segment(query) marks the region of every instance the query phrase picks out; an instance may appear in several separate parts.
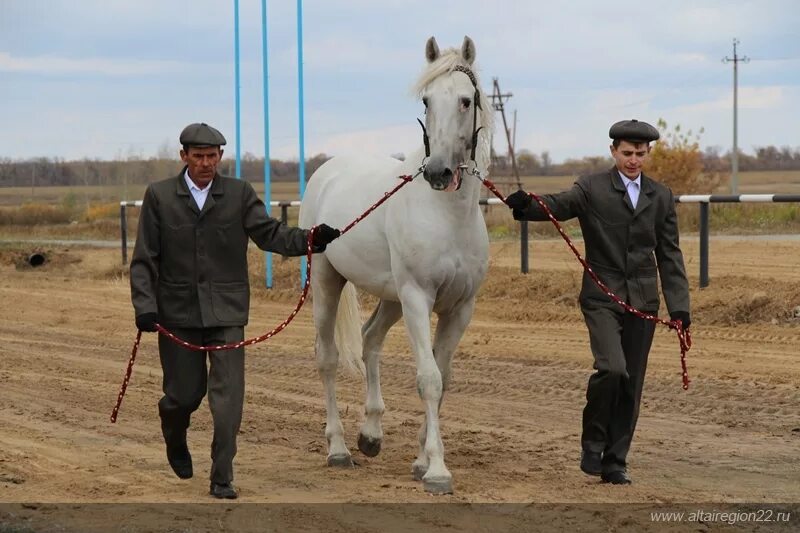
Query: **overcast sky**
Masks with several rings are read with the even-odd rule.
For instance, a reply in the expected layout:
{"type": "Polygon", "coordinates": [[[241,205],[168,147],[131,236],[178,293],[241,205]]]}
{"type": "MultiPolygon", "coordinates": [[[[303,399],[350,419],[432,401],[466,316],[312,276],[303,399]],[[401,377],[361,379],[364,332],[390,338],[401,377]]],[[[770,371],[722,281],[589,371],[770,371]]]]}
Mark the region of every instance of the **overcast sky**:
{"type": "MultiPolygon", "coordinates": [[[[421,142],[417,121],[423,106],[410,94],[410,86],[424,65],[424,41],[433,34],[442,48],[460,45],[465,34],[474,39],[483,88],[489,91],[496,76],[503,91],[514,93],[507,105],[509,119],[517,112],[517,150],[549,151],[553,161],[607,153],[607,130],[612,122],[630,117],[654,123],[660,118],[688,129],[705,128],[700,144],[728,150],[732,143],[732,65],[720,61],[732,55],[732,38],[741,40],[739,52],[752,60],[739,68],[739,147],[747,152],[764,145],[800,147],[800,0],[663,0],[659,2],[497,0],[304,0],[305,155],[366,151],[383,154],[408,151],[421,142]]],[[[221,129],[229,141],[227,156],[235,155],[233,0],[0,0],[0,157],[112,158],[133,155],[152,157],[163,147],[178,151],[177,135],[188,122],[205,121],[221,129]]],[[[296,1],[268,0],[270,123],[271,157],[288,159],[298,158],[296,1]]],[[[260,0],[241,0],[242,152],[264,155],[260,0]]],[[[495,136],[495,148],[506,150],[499,126],[495,136]]]]}

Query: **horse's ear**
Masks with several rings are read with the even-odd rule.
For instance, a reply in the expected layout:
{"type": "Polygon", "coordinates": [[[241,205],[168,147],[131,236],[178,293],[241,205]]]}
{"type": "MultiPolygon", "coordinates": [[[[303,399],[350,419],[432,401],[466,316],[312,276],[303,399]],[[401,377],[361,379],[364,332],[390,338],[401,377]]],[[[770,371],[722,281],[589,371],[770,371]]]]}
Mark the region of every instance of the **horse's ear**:
{"type": "Polygon", "coordinates": [[[462,46],[461,53],[463,58],[467,63],[471,65],[474,61],[476,55],[476,51],[474,43],[470,37],[465,36],[462,46]]]}
{"type": "Polygon", "coordinates": [[[426,44],[425,53],[427,61],[430,63],[438,59],[440,55],[440,51],[437,43],[435,37],[431,36],[428,40],[426,44]]]}

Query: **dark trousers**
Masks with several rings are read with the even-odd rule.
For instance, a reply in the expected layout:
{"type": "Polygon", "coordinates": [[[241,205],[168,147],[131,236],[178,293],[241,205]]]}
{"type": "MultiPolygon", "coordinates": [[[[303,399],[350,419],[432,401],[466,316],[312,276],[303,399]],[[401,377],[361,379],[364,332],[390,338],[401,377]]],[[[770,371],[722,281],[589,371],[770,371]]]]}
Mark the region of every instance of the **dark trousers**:
{"type": "MultiPolygon", "coordinates": [[[[182,445],[186,440],[186,431],[190,424],[190,416],[199,406],[207,390],[209,405],[213,419],[214,431],[211,453],[212,463],[210,478],[212,482],[224,484],[233,481],[233,459],[237,451],[236,440],[242,417],[244,393],[244,347],[232,350],[206,352],[194,351],[184,348],[159,334],[159,350],[163,374],[163,396],[158,404],[164,438],[167,447],[182,445]],[[207,356],[210,363],[210,370],[206,367],[207,356]]],[[[244,337],[244,327],[222,327],[218,328],[194,329],[172,328],[172,332],[180,338],[196,345],[215,345],[241,341],[244,337]]]]}
{"type": "Polygon", "coordinates": [[[584,316],[590,335],[590,342],[596,372],[589,378],[586,396],[587,401],[583,414],[582,446],[584,450],[603,453],[602,468],[604,472],[626,470],[626,460],[637,422],[648,356],[655,329],[655,322],[641,319],[630,313],[604,307],[590,309],[584,308],[584,316]]]}

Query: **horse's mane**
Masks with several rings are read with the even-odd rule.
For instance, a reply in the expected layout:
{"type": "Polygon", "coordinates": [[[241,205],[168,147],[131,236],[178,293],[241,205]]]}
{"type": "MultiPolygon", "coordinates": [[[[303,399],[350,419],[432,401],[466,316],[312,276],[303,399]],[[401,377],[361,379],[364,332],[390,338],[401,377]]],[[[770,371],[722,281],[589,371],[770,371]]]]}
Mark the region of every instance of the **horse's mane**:
{"type": "Polygon", "coordinates": [[[480,93],[480,99],[481,107],[478,122],[482,130],[476,155],[488,164],[490,156],[490,148],[492,133],[494,128],[493,107],[489,102],[481,85],[480,78],[478,71],[474,64],[470,65],[463,59],[460,49],[454,48],[449,48],[442,51],[437,59],[433,62],[429,63],[413,86],[413,91],[417,98],[421,98],[424,88],[435,79],[454,70],[456,66],[460,65],[469,68],[474,74],[480,93]]]}

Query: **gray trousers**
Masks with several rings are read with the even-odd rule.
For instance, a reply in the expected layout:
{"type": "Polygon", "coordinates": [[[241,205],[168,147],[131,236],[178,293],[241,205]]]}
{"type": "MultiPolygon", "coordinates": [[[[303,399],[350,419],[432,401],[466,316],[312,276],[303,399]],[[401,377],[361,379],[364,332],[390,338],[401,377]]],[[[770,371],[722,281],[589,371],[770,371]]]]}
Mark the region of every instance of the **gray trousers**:
{"type": "MultiPolygon", "coordinates": [[[[163,396],[158,404],[164,438],[167,446],[179,446],[186,442],[186,431],[190,424],[190,416],[199,406],[207,391],[214,429],[211,453],[212,464],[210,478],[213,483],[227,484],[233,480],[233,459],[237,450],[236,440],[242,417],[244,394],[244,348],[231,350],[206,352],[194,351],[184,348],[159,334],[159,350],[163,374],[163,396]],[[207,369],[207,358],[211,367],[207,369]]],[[[169,330],[180,338],[196,345],[214,345],[241,341],[244,337],[244,327],[221,327],[217,328],[193,329],[174,328],[169,330]]]]}
{"type": "Polygon", "coordinates": [[[594,367],[596,371],[589,379],[586,395],[587,402],[583,414],[582,446],[584,450],[603,453],[602,468],[604,472],[624,471],[627,465],[626,461],[637,422],[648,356],[654,335],[655,323],[641,319],[630,313],[599,306],[591,309],[584,307],[584,317],[589,331],[591,348],[594,358],[594,367]]]}

